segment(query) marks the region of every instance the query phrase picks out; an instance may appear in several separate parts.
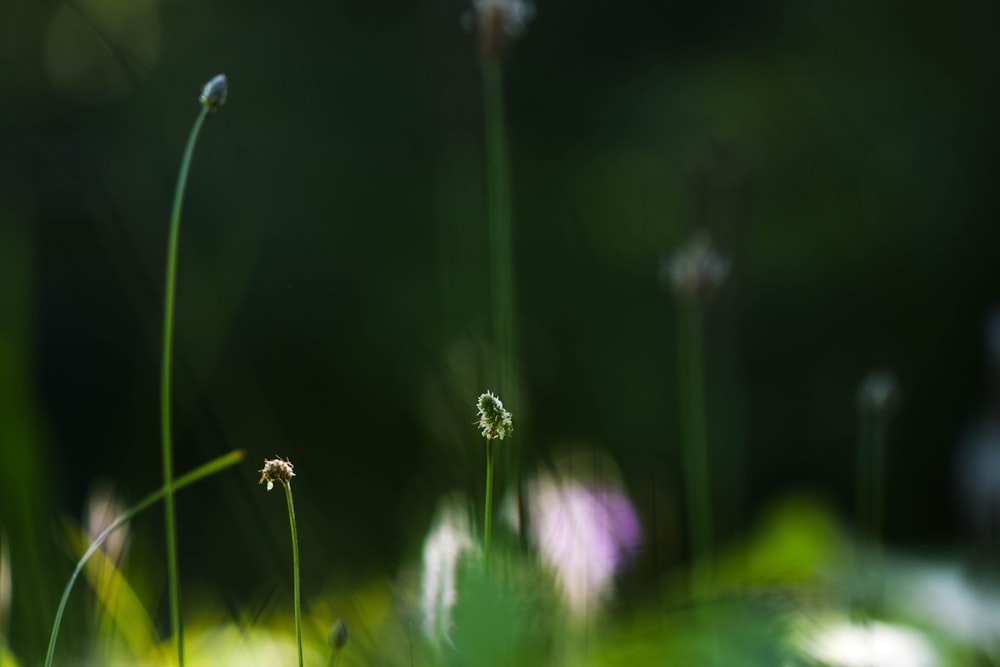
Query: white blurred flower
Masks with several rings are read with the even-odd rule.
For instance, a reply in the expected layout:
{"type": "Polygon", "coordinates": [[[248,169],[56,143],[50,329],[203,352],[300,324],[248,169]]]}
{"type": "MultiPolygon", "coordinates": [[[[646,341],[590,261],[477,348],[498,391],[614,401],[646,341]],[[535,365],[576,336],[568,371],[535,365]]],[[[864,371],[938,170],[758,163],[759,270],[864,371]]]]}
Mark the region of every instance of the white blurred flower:
{"type": "Polygon", "coordinates": [[[661,258],[659,273],[661,284],[668,285],[682,301],[690,303],[704,303],[724,282],[730,271],[730,262],[717,251],[708,232],[700,231],[695,234],[682,246],[668,257],[661,258]]]}
{"type": "Polygon", "coordinates": [[[933,646],[924,636],[910,628],[873,621],[866,624],[856,624],[846,620],[839,620],[822,624],[801,637],[800,647],[808,656],[830,667],[936,667],[940,662],[933,646]]]}
{"type": "MultiPolygon", "coordinates": [[[[527,485],[530,536],[544,564],[554,575],[557,586],[570,612],[579,619],[593,614],[608,601],[613,591],[614,576],[623,567],[640,542],[640,526],[634,509],[623,492],[609,483],[602,485],[586,484],[575,479],[542,475],[527,485]]],[[[516,529],[516,513],[512,511],[506,514],[516,529]]]]}
{"type": "MultiPolygon", "coordinates": [[[[126,511],[126,507],[115,491],[111,483],[107,481],[101,481],[94,486],[88,497],[84,519],[84,524],[88,539],[93,542],[121,515],[126,511]]],[[[130,532],[129,525],[126,523],[110,534],[101,547],[112,563],[119,563],[129,540],[130,532]]]]}
{"type": "Polygon", "coordinates": [[[479,39],[479,47],[481,56],[488,59],[502,56],[509,42],[522,34],[528,22],[534,17],[535,9],[533,3],[527,0],[472,0],[472,10],[462,18],[467,27],[474,28],[479,39]]]}
{"type": "Polygon", "coordinates": [[[421,586],[421,609],[423,616],[423,630],[430,638],[450,640],[451,614],[457,600],[457,588],[456,583],[459,561],[464,555],[475,552],[467,505],[460,497],[444,500],[440,505],[431,531],[424,541],[421,586]]]}

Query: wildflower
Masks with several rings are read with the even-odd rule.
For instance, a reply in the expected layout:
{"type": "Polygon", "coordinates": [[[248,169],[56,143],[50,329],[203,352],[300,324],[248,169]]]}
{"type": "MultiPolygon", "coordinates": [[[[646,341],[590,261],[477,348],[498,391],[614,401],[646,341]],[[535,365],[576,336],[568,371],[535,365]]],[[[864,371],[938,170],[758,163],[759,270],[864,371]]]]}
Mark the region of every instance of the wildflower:
{"type": "Polygon", "coordinates": [[[500,399],[490,391],[479,396],[477,403],[477,409],[479,418],[478,425],[484,438],[491,440],[498,439],[502,440],[513,432],[512,414],[505,409],[500,399]]]}
{"type": "Polygon", "coordinates": [[[463,499],[457,497],[442,502],[437,514],[434,525],[423,546],[421,588],[421,609],[423,617],[423,630],[430,638],[441,638],[449,642],[452,623],[452,612],[458,600],[457,581],[458,569],[461,557],[476,552],[466,505],[463,499]]]}
{"type": "Polygon", "coordinates": [[[495,59],[501,57],[510,41],[520,36],[528,22],[533,18],[535,9],[533,4],[527,0],[472,0],[472,10],[464,17],[467,25],[475,29],[479,40],[479,54],[484,60],[495,59]]]}
{"type": "Polygon", "coordinates": [[[204,85],[199,99],[200,103],[213,112],[225,104],[228,96],[228,78],[223,74],[219,74],[211,79],[204,85]]]}
{"type": "Polygon", "coordinates": [[[259,471],[262,475],[259,484],[267,482],[267,491],[272,490],[275,481],[288,485],[290,484],[291,478],[295,476],[291,462],[287,460],[283,460],[279,457],[271,460],[265,460],[264,468],[259,471]]]}
{"type": "Polygon", "coordinates": [[[707,232],[702,231],[698,233],[685,245],[668,258],[661,259],[659,275],[662,284],[668,284],[680,299],[689,303],[703,303],[722,283],[728,275],[730,267],[729,262],[717,252],[707,232]]]}
{"type": "MultiPolygon", "coordinates": [[[[611,596],[615,576],[633,556],[641,539],[641,531],[635,509],[623,491],[607,479],[602,483],[590,483],[568,476],[543,474],[537,477],[527,485],[528,508],[530,513],[529,534],[545,566],[553,575],[560,593],[570,612],[577,618],[586,618],[601,608],[611,596]]],[[[512,497],[507,503],[507,519],[516,528],[517,518],[512,497]]]]}
{"type": "Polygon", "coordinates": [[[883,415],[896,408],[900,400],[899,386],[895,376],[888,370],[877,370],[870,373],[863,379],[858,391],[858,409],[863,414],[873,416],[883,415]]]}
{"type": "Polygon", "coordinates": [[[832,620],[811,627],[809,631],[799,638],[799,646],[807,656],[824,664],[839,667],[927,667],[941,664],[933,646],[924,635],[910,628],[878,622],[871,622],[860,626],[843,620],[832,620]]]}

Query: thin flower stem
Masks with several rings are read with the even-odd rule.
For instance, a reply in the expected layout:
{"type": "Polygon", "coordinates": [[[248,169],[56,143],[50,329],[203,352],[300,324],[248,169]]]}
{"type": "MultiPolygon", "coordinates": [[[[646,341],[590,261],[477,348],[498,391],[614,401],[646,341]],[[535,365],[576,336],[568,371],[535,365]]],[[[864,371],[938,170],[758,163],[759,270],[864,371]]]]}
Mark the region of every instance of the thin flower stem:
{"type": "MultiPolygon", "coordinates": [[[[93,542],[80,558],[63,592],[57,611],[50,637],[45,663],[45,667],[51,667],[58,635],[63,615],[74,584],[86,563],[93,554],[107,539],[112,533],[143,511],[167,495],[167,487],[163,486],[126,510],[96,537],[93,542]]],[[[241,450],[236,450],[213,460],[176,479],[172,486],[174,493],[192,484],[234,465],[243,459],[245,453],[241,450]]]]}
{"type": "Polygon", "coordinates": [[[173,205],[169,235],[168,252],[166,267],[161,385],[161,419],[163,475],[165,498],[165,522],[168,568],[168,586],[172,635],[178,659],[178,664],[183,667],[184,657],[180,610],[172,456],[171,403],[172,360],[177,260],[181,212],[186,184],[195,145],[204,120],[210,111],[208,106],[203,105],[191,131],[181,163],[173,205]]]}
{"type": "Polygon", "coordinates": [[[703,594],[710,578],[712,558],[711,515],[707,449],[704,368],[703,331],[702,312],[699,305],[691,304],[679,308],[679,362],[683,433],[683,444],[687,497],[688,519],[694,565],[693,585],[695,594],[703,594]]]}
{"type": "Polygon", "coordinates": [[[303,667],[302,629],[301,612],[300,579],[299,548],[293,498],[289,482],[282,482],[285,492],[288,508],[293,556],[293,577],[295,624],[298,661],[299,667],[303,667]]]}
{"type": "Polygon", "coordinates": [[[486,141],[489,234],[491,257],[491,282],[494,342],[497,348],[495,373],[499,394],[508,399],[516,411],[517,403],[512,384],[512,370],[514,366],[514,301],[510,180],[505,118],[502,67],[497,58],[483,61],[484,106],[486,141]]]}
{"type": "Polygon", "coordinates": [[[495,440],[487,437],[486,442],[487,459],[486,482],[484,526],[484,551],[487,564],[489,564],[490,556],[491,532],[492,507],[493,485],[495,462],[495,440]]]}

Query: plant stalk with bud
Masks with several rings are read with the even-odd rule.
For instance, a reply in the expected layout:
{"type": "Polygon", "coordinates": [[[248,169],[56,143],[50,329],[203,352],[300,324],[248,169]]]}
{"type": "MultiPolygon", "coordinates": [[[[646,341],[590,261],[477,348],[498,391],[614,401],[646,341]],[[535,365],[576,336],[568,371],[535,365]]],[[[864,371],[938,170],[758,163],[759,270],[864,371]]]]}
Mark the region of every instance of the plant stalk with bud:
{"type": "MultiPolygon", "coordinates": [[[[515,293],[513,273],[513,253],[509,158],[505,114],[502,61],[511,42],[520,36],[534,14],[534,7],[529,0],[473,0],[469,19],[476,33],[477,48],[483,74],[483,94],[490,259],[492,323],[495,352],[491,361],[490,375],[498,390],[516,408],[519,404],[515,383],[516,354],[515,331],[515,293]]],[[[516,446],[505,450],[505,463],[514,474],[520,524],[524,525],[524,501],[520,486],[520,457],[516,446]]]]}
{"type": "Polygon", "coordinates": [[[204,85],[200,98],[201,109],[192,128],[181,163],[173,205],[170,226],[166,267],[161,382],[161,446],[165,500],[165,523],[168,569],[168,586],[171,627],[178,663],[182,667],[184,663],[183,639],[180,619],[179,580],[177,557],[172,450],[171,404],[173,332],[180,219],[186,184],[194,150],[201,128],[207,116],[225,105],[228,93],[228,82],[225,75],[219,74],[204,85]]]}
{"type": "Polygon", "coordinates": [[[302,630],[301,609],[299,551],[294,505],[291,489],[291,478],[295,476],[293,465],[290,461],[277,458],[265,461],[264,468],[259,471],[261,473],[260,484],[267,483],[267,491],[272,490],[276,481],[284,487],[289,517],[293,557],[293,578],[295,623],[298,663],[299,667],[303,667],[302,630]]]}
{"type": "Polygon", "coordinates": [[[479,418],[477,424],[486,440],[487,452],[487,463],[484,520],[484,552],[487,563],[489,564],[490,554],[493,484],[495,464],[495,440],[502,440],[513,432],[512,416],[510,412],[505,409],[500,399],[488,390],[478,398],[477,405],[477,410],[479,418]]]}
{"type": "Polygon", "coordinates": [[[693,590],[696,595],[703,594],[709,583],[713,557],[711,497],[709,475],[704,367],[704,306],[728,274],[728,262],[716,252],[707,234],[700,233],[661,265],[660,279],[672,289],[677,303],[678,321],[678,389],[680,403],[689,532],[694,562],[693,590]]]}
{"type": "Polygon", "coordinates": [[[899,385],[894,375],[887,370],[877,370],[868,374],[860,384],[857,397],[859,418],[857,508],[859,524],[871,543],[870,562],[860,570],[869,578],[865,593],[871,603],[877,605],[881,602],[882,552],[881,542],[884,490],[884,463],[889,422],[900,401],[899,385]]]}

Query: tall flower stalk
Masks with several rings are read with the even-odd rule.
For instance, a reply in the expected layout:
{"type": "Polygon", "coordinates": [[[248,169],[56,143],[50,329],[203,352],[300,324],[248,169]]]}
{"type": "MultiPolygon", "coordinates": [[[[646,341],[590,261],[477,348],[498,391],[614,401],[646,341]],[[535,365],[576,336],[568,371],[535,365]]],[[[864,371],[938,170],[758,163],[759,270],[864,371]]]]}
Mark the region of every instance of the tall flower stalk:
{"type": "Polygon", "coordinates": [[[858,391],[859,433],[858,439],[857,502],[858,521],[865,536],[870,542],[870,559],[866,567],[861,567],[868,602],[877,605],[881,602],[883,505],[884,501],[884,464],[889,421],[899,402],[900,393],[897,381],[892,373],[884,370],[870,372],[862,381],[858,391]]]}
{"type": "Polygon", "coordinates": [[[201,109],[192,128],[181,163],[173,205],[170,226],[166,266],[161,383],[161,444],[168,571],[168,588],[171,629],[179,666],[184,664],[184,653],[180,611],[174,494],[171,414],[172,361],[176,279],[180,221],[185,189],[195,145],[206,117],[224,105],[228,94],[228,82],[225,75],[219,74],[204,85],[200,98],[201,109]]]}
{"type": "Polygon", "coordinates": [[[709,473],[704,363],[704,314],[706,303],[728,274],[728,263],[716,252],[707,234],[700,232],[661,266],[661,280],[669,283],[677,303],[678,327],[678,390],[680,405],[687,513],[693,560],[692,588],[696,595],[703,594],[710,582],[713,556],[711,496],[709,473]]]}
{"type": "MultiPolygon", "coordinates": [[[[513,273],[513,237],[511,215],[510,171],[505,114],[502,62],[510,42],[521,34],[534,13],[534,6],[526,0],[472,0],[472,10],[468,16],[474,24],[483,79],[483,98],[487,179],[488,221],[489,232],[492,335],[495,348],[489,372],[499,391],[515,408],[519,405],[514,371],[516,367],[515,314],[515,291],[513,273]]],[[[524,527],[524,501],[520,483],[520,459],[516,448],[508,448],[505,453],[506,464],[514,475],[520,523],[524,527]]],[[[494,448],[488,443],[487,454],[491,457],[494,448]]]]}
{"type": "Polygon", "coordinates": [[[295,625],[298,661],[299,667],[303,667],[302,633],[300,579],[299,548],[293,498],[291,490],[291,478],[295,476],[291,462],[280,458],[265,461],[264,468],[260,470],[261,476],[259,483],[267,482],[267,491],[272,490],[276,481],[284,487],[289,518],[293,557],[293,580],[295,625]]]}
{"type": "Polygon", "coordinates": [[[486,442],[486,483],[483,534],[483,545],[486,562],[489,563],[491,550],[491,535],[493,484],[495,465],[495,449],[497,440],[503,440],[513,431],[512,416],[510,412],[505,409],[500,399],[488,390],[478,398],[477,405],[477,411],[479,419],[477,423],[486,442]]]}

